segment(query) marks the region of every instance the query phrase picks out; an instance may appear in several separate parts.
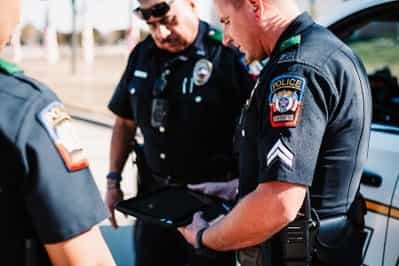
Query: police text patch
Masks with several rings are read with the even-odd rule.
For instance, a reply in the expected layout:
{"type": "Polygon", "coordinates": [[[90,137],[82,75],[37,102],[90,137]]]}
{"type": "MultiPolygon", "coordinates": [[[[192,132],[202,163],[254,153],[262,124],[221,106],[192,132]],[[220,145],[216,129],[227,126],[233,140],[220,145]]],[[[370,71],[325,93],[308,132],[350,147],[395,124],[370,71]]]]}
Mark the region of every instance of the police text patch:
{"type": "Polygon", "coordinates": [[[306,81],[302,76],[291,74],[285,74],[276,77],[271,81],[270,86],[270,95],[268,100],[269,106],[269,114],[270,122],[272,127],[296,127],[301,107],[302,99],[306,81]]]}
{"type": "Polygon", "coordinates": [[[65,164],[69,171],[75,171],[88,167],[88,160],[84,156],[82,147],[78,143],[76,136],[73,129],[71,117],[67,114],[63,105],[59,102],[53,102],[43,109],[38,115],[40,121],[47,131],[54,144],[65,164]]]}

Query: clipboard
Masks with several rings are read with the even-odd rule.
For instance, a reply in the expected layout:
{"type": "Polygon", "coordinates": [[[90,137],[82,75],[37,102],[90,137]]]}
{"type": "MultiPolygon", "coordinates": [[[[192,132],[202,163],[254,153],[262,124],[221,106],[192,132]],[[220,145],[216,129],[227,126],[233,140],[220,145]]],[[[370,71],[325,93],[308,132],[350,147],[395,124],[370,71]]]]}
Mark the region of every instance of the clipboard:
{"type": "Polygon", "coordinates": [[[200,211],[204,211],[203,218],[208,221],[212,220],[222,214],[226,214],[231,208],[231,205],[221,199],[190,190],[184,186],[175,187],[169,186],[146,194],[121,201],[115,206],[117,210],[127,215],[133,216],[144,220],[153,223],[166,227],[171,227],[173,228],[190,224],[194,213],[200,211]]]}

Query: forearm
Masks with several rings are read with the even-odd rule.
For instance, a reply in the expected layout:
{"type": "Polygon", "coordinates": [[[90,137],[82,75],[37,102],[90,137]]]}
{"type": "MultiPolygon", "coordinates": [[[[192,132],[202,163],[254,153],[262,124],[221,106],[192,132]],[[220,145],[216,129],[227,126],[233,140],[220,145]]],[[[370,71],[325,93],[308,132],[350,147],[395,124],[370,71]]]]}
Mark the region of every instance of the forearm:
{"type": "Polygon", "coordinates": [[[94,266],[111,266],[116,265],[108,248],[99,230],[98,226],[94,226],[94,227],[83,233],[70,239],[54,244],[46,244],[45,247],[49,255],[52,264],[60,266],[64,265],[75,266],[81,265],[94,266]]]}
{"type": "Polygon", "coordinates": [[[302,203],[300,199],[305,194],[301,191],[297,191],[296,198],[299,198],[299,201],[293,201],[291,196],[290,202],[297,202],[291,210],[287,211],[286,207],[279,196],[285,197],[286,191],[280,187],[273,191],[276,187],[266,186],[259,187],[240,201],[237,205],[226,217],[207,229],[203,235],[203,243],[212,249],[221,251],[232,250],[255,245],[260,243],[268,239],[283,228],[294,219],[302,203]]]}
{"type": "Polygon", "coordinates": [[[110,171],[113,172],[121,173],[128,157],[132,149],[132,142],[134,138],[136,130],[136,123],[133,121],[129,121],[121,118],[117,118],[114,125],[112,133],[110,152],[110,171]]]}

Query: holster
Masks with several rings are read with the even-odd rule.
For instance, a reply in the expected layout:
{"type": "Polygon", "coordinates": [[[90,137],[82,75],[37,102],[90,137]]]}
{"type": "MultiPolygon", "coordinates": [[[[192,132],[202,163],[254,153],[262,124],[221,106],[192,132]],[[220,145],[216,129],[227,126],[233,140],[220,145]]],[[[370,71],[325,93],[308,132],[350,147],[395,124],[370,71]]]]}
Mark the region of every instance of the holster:
{"type": "Polygon", "coordinates": [[[320,225],[319,232],[316,238],[314,256],[316,261],[323,263],[323,265],[329,265],[333,266],[338,265],[343,265],[343,261],[346,266],[359,266],[362,262],[362,251],[366,236],[364,229],[364,215],[366,211],[365,205],[362,197],[359,192],[347,215],[342,215],[320,220],[320,225]]]}
{"type": "Polygon", "coordinates": [[[133,150],[135,154],[135,159],[134,157],[133,163],[137,168],[137,175],[138,195],[141,195],[152,191],[156,189],[155,184],[156,186],[156,181],[153,180],[152,174],[146,162],[144,151],[144,145],[142,144],[137,143],[137,141],[133,141],[133,150]]]}

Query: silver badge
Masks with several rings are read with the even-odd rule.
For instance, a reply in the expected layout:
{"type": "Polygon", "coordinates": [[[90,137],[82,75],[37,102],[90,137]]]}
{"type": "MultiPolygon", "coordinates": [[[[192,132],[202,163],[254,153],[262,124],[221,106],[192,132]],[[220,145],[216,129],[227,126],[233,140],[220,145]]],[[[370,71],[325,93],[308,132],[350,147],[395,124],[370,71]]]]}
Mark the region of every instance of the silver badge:
{"type": "Polygon", "coordinates": [[[207,83],[212,73],[213,66],[211,62],[205,59],[199,59],[201,60],[197,61],[194,67],[193,74],[193,78],[195,85],[200,86],[201,86],[207,83]]]}

